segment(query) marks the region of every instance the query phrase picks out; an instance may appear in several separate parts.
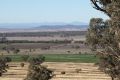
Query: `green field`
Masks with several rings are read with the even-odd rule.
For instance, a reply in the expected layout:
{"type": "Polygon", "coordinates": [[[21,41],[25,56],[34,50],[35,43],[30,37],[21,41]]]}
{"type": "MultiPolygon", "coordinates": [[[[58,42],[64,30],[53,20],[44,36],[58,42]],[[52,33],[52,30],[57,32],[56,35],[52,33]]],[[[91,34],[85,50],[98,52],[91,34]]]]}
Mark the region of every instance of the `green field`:
{"type": "MultiPolygon", "coordinates": [[[[96,55],[84,54],[79,55],[81,54],[43,54],[44,58],[45,56],[45,61],[48,62],[75,62],[88,63],[94,63],[98,62],[99,59],[96,57],[94,56],[96,55]]],[[[23,61],[21,57],[22,56],[24,55],[6,55],[11,58],[13,62],[22,62],[23,61]]],[[[30,55],[30,57],[33,56],[39,56],[37,55],[30,55]]]]}

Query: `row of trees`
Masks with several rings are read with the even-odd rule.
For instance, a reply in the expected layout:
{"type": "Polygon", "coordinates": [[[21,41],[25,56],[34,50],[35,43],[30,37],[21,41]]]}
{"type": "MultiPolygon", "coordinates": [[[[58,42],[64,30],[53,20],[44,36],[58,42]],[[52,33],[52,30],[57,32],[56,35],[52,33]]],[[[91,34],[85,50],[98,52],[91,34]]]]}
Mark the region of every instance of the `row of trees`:
{"type": "Polygon", "coordinates": [[[105,21],[104,21],[100,18],[95,18],[91,19],[90,24],[90,28],[88,30],[87,36],[87,40],[88,44],[92,47],[92,50],[96,51],[98,54],[100,58],[100,63],[99,61],[100,69],[102,70],[109,74],[111,76],[112,80],[117,79],[115,80],[120,80],[120,0],[91,0],[92,3],[94,8],[105,13],[105,14],[109,16],[110,19],[105,21]],[[97,51],[97,48],[98,46],[102,48],[102,51],[101,52],[97,51]]]}
{"type": "MultiPolygon", "coordinates": [[[[60,31],[56,32],[58,31],[53,32],[50,31],[46,32],[21,32],[7,33],[0,33],[0,37],[6,36],[4,37],[54,37],[58,36],[63,37],[76,36],[85,35],[86,33],[86,31],[60,31]]],[[[86,25],[82,25],[85,26],[86,28],[86,25]]],[[[74,26],[73,25],[73,27],[74,27],[74,26]]],[[[79,27],[79,26],[78,25],[78,27],[79,27]]]]}

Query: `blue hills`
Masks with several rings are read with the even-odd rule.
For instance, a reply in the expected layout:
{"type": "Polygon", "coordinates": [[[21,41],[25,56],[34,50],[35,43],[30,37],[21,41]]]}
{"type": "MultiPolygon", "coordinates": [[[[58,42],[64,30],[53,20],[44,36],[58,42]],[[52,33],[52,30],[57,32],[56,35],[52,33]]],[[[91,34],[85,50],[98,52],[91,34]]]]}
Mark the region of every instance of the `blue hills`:
{"type": "Polygon", "coordinates": [[[62,23],[58,22],[60,23],[6,23],[0,24],[0,31],[3,31],[1,30],[6,31],[11,31],[9,30],[14,31],[14,30],[19,31],[23,31],[21,30],[25,31],[25,30],[33,32],[32,31],[32,30],[35,31],[77,31],[81,30],[79,31],[86,30],[88,28],[88,24],[79,22],[67,23],[62,23]]]}

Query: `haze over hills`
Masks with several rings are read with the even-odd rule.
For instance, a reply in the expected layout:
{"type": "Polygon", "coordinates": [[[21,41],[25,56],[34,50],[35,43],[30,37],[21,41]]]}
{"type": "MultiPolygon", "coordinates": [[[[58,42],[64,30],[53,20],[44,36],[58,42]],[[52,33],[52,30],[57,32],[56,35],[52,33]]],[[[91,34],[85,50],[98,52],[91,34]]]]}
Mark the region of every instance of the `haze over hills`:
{"type": "Polygon", "coordinates": [[[87,29],[88,28],[88,24],[80,22],[65,23],[59,22],[57,23],[9,23],[5,24],[4,22],[4,24],[0,24],[0,32],[3,32],[1,33],[6,32],[32,32],[47,31],[82,31],[87,29]]]}

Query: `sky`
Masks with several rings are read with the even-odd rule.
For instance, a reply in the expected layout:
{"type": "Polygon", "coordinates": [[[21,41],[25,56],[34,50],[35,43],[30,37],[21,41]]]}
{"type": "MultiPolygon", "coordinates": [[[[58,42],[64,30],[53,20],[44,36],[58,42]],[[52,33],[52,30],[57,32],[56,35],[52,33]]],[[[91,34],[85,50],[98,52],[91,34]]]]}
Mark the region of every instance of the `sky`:
{"type": "Polygon", "coordinates": [[[82,22],[89,23],[90,18],[96,17],[100,17],[106,19],[107,19],[107,16],[103,13],[96,10],[92,8],[92,6],[90,2],[90,0],[0,0],[0,23],[33,23],[50,22],[82,22]]]}

